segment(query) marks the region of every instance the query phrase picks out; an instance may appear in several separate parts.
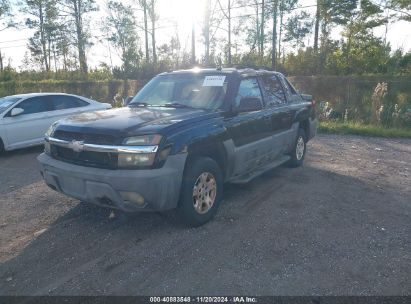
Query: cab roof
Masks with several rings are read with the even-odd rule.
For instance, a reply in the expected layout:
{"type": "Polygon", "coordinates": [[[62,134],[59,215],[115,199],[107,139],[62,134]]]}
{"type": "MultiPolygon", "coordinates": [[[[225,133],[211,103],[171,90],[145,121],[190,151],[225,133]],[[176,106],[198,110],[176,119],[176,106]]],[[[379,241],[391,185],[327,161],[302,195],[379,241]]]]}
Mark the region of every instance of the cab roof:
{"type": "Polygon", "coordinates": [[[181,70],[177,70],[175,71],[162,73],[161,75],[180,74],[194,73],[197,74],[207,74],[211,73],[216,74],[236,74],[241,77],[268,75],[280,74],[282,73],[261,68],[241,67],[235,67],[231,68],[197,68],[181,70]]]}

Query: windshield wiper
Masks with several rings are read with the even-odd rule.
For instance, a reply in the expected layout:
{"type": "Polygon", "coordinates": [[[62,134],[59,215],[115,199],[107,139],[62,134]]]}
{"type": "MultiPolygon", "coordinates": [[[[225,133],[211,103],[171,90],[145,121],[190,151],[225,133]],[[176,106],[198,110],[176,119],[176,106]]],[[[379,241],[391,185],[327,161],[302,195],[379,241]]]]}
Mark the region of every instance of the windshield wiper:
{"type": "Polygon", "coordinates": [[[193,108],[193,107],[183,104],[177,102],[162,104],[158,105],[154,104],[150,104],[145,102],[135,102],[137,103],[133,103],[129,104],[129,106],[134,107],[158,107],[177,108],[193,108]]]}
{"type": "Polygon", "coordinates": [[[162,107],[177,108],[193,108],[193,107],[183,104],[175,102],[171,103],[167,103],[161,106],[164,106],[162,107]]]}
{"type": "Polygon", "coordinates": [[[138,102],[134,103],[130,103],[129,106],[136,107],[146,107],[151,106],[151,105],[145,102],[138,102]]]}

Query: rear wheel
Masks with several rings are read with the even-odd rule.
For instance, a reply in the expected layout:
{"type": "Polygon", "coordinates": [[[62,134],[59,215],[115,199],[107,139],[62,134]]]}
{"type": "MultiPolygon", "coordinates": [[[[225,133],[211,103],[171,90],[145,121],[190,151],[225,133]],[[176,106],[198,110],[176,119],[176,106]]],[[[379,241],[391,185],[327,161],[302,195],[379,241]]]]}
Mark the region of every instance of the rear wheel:
{"type": "Polygon", "coordinates": [[[306,149],[306,141],[307,143],[305,131],[303,129],[299,129],[298,132],[296,140],[294,144],[293,149],[291,153],[291,158],[288,163],[290,167],[298,167],[303,165],[304,157],[305,159],[306,149]]]}
{"type": "Polygon", "coordinates": [[[189,160],[187,163],[183,179],[180,201],[177,210],[178,214],[184,223],[190,226],[200,226],[212,219],[218,208],[222,197],[223,189],[223,180],[221,170],[216,162],[209,158],[205,157],[200,157],[189,160]]]}

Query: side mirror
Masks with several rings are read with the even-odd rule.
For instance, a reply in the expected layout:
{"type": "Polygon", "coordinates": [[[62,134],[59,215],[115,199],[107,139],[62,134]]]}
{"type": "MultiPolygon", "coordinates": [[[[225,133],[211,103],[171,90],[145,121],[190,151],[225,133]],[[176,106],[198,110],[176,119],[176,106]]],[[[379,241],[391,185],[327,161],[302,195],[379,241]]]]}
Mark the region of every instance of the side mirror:
{"type": "Polygon", "coordinates": [[[20,115],[24,112],[24,109],[20,108],[16,108],[18,107],[14,108],[11,111],[11,115],[12,117],[20,115]]]}
{"type": "Polygon", "coordinates": [[[240,101],[240,103],[237,109],[237,110],[239,113],[244,112],[248,112],[257,111],[262,109],[262,103],[260,99],[261,98],[253,97],[243,97],[240,101]]]}
{"type": "Polygon", "coordinates": [[[135,96],[127,96],[124,101],[124,106],[126,106],[131,102],[134,97],[135,96]]]}

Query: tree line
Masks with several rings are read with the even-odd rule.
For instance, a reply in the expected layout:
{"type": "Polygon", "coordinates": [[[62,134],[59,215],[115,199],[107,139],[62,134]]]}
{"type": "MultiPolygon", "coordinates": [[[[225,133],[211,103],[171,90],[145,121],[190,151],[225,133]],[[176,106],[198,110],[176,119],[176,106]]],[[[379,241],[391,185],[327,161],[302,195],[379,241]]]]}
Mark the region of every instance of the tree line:
{"type": "MultiPolygon", "coordinates": [[[[191,49],[183,48],[177,28],[170,27],[166,30],[173,34],[169,41],[160,45],[157,41],[157,32],[160,28],[161,17],[158,12],[159,0],[134,0],[129,2],[110,0],[104,3],[93,0],[22,0],[18,5],[7,0],[0,0],[0,34],[9,27],[32,29],[34,33],[28,40],[26,53],[21,70],[31,70],[40,71],[44,74],[70,72],[86,77],[93,73],[116,78],[144,78],[163,70],[189,67],[195,64],[212,67],[217,66],[252,65],[263,66],[296,75],[316,75],[327,74],[340,75],[363,74],[411,74],[411,53],[400,49],[392,50],[387,38],[387,31],[390,24],[400,20],[411,22],[411,0],[317,0],[314,5],[305,6],[297,0],[205,0],[202,19],[193,23],[191,49]],[[95,40],[106,42],[109,58],[107,62],[102,62],[98,71],[88,68],[87,51],[95,40]],[[100,9],[108,16],[98,24],[91,23],[91,15],[100,9]],[[23,25],[14,23],[16,13],[27,17],[23,25]],[[385,27],[385,37],[374,36],[374,29],[385,27]],[[112,61],[112,53],[120,58],[121,64],[114,67],[112,61]],[[204,46],[200,56],[196,56],[196,45],[204,46]],[[336,39],[332,30],[337,27],[342,31],[336,39]],[[95,37],[97,25],[100,34],[95,37]]],[[[6,69],[0,48],[0,72],[6,69]]]]}

